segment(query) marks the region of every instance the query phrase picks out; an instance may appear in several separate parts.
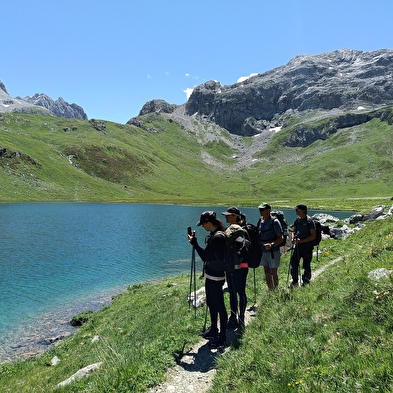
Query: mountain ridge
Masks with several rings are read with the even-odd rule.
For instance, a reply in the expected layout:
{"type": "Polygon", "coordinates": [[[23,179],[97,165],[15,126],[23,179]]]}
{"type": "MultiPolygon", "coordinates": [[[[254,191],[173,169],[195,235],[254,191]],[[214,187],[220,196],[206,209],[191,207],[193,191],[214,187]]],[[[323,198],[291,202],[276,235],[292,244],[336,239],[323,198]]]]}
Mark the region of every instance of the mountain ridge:
{"type": "Polygon", "coordinates": [[[18,97],[14,98],[9,95],[3,82],[0,81],[0,113],[6,113],[10,112],[17,113],[30,113],[52,115],[65,118],[71,118],[87,120],[87,116],[82,107],[76,104],[70,104],[60,97],[56,100],[54,100],[48,96],[42,93],[38,93],[33,96],[28,96],[24,98],[18,97]]]}
{"type": "MultiPolygon", "coordinates": [[[[288,116],[301,115],[313,110],[325,111],[329,117],[336,110],[337,115],[352,111],[359,111],[376,109],[393,104],[393,50],[383,49],[371,52],[343,49],[316,55],[299,55],[290,60],[287,64],[261,74],[254,75],[247,79],[233,85],[223,86],[218,81],[209,81],[196,87],[184,105],[184,114],[206,124],[216,124],[233,134],[245,136],[251,136],[276,127],[281,127],[288,116]]],[[[150,112],[167,113],[174,112],[178,106],[168,104],[162,100],[154,100],[144,104],[139,116],[150,112]]]]}

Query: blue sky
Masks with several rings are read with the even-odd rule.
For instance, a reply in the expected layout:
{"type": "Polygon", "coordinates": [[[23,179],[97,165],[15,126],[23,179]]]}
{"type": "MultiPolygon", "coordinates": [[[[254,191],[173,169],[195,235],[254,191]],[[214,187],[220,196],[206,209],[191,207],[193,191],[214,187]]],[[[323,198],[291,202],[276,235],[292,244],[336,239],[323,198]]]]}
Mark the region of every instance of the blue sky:
{"type": "Polygon", "coordinates": [[[217,80],[223,85],[235,84],[239,78],[255,73],[262,73],[285,64],[299,54],[318,54],[343,48],[367,51],[392,48],[392,0],[274,0],[245,0],[241,1],[203,0],[194,1],[180,0],[106,0],[36,0],[8,0],[1,4],[0,39],[0,78],[10,95],[23,97],[43,92],[55,100],[60,97],[70,103],[75,103],[83,107],[88,117],[124,123],[138,114],[144,104],[153,99],[163,99],[172,104],[183,104],[188,100],[185,91],[210,80],[217,80]]]}

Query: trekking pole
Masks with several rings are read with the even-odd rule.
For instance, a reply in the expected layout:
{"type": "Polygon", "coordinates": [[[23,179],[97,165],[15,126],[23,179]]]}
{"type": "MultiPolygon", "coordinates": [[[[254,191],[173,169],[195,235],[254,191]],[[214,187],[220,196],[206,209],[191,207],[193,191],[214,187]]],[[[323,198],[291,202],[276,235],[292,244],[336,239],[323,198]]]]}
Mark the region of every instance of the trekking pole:
{"type": "Polygon", "coordinates": [[[291,268],[291,264],[293,253],[294,247],[293,244],[290,250],[291,251],[290,256],[288,267],[287,283],[287,287],[289,287],[289,281],[291,268]]]}
{"type": "Polygon", "coordinates": [[[204,323],[203,327],[202,332],[205,332],[206,330],[207,321],[208,307],[206,299],[205,301],[205,314],[204,323]]]}
{"type": "Polygon", "coordinates": [[[252,311],[256,309],[256,279],[256,274],[255,272],[256,268],[251,268],[253,269],[253,273],[254,289],[254,302],[253,307],[252,305],[249,309],[249,311],[252,311]]]}
{"type": "Polygon", "coordinates": [[[298,271],[299,281],[299,285],[302,286],[302,277],[300,263],[300,254],[298,244],[296,244],[297,255],[298,263],[298,271]]]}
{"type": "Polygon", "coordinates": [[[196,308],[197,310],[196,297],[196,270],[195,253],[195,247],[193,247],[192,252],[193,268],[193,272],[194,278],[193,276],[194,284],[194,300],[193,298],[194,306],[194,315],[195,319],[197,315],[196,308]]]}
{"type": "Polygon", "coordinates": [[[193,246],[192,250],[191,267],[189,297],[188,296],[189,302],[189,312],[191,307],[191,303],[193,303],[194,311],[194,316],[196,317],[196,272],[195,251],[195,247],[193,246]]]}
{"type": "Polygon", "coordinates": [[[190,311],[192,299],[192,288],[193,276],[193,272],[195,260],[194,245],[192,248],[191,269],[190,276],[190,283],[188,299],[189,303],[189,311],[190,311]]]}
{"type": "MultiPolygon", "coordinates": [[[[190,284],[188,300],[189,300],[189,312],[190,310],[192,300],[194,302],[195,314],[195,318],[196,316],[196,274],[195,253],[195,247],[193,244],[192,246],[191,268],[190,275],[190,284]],[[192,299],[192,294],[193,282],[194,280],[194,299],[192,299]]],[[[195,232],[193,232],[191,227],[187,227],[187,232],[188,236],[196,235],[195,234],[195,232]]]]}

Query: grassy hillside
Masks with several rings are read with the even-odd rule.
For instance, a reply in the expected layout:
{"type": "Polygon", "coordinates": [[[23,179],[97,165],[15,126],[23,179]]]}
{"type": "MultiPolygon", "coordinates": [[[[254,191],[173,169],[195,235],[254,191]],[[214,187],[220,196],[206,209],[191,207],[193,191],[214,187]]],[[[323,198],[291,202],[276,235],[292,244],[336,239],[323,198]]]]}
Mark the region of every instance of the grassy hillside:
{"type": "Polygon", "coordinates": [[[216,198],[220,193],[218,184],[223,183],[231,184],[234,180],[228,179],[224,173],[213,171],[200,160],[200,145],[176,124],[166,119],[145,119],[148,130],[106,122],[73,120],[33,115],[6,114],[0,124],[0,149],[8,149],[0,158],[0,180],[3,185],[0,197],[1,201],[35,201],[60,200],[79,201],[94,200],[107,201],[112,200],[163,202],[180,202],[188,200],[206,201],[212,193],[216,198]],[[100,124],[105,124],[105,128],[99,130],[100,124]]]}
{"type": "MultiPolygon", "coordinates": [[[[267,291],[263,278],[263,269],[257,268],[257,315],[246,328],[244,334],[233,345],[232,351],[218,358],[218,369],[211,392],[322,392],[393,392],[393,377],[391,371],[393,347],[393,317],[391,312],[393,305],[393,282],[391,277],[377,283],[368,278],[368,273],[378,268],[392,269],[393,247],[392,218],[386,220],[373,222],[344,241],[326,240],[321,243],[322,254],[318,263],[314,260],[312,266],[315,271],[342,256],[341,260],[330,266],[306,287],[291,291],[286,290],[289,254],[283,256],[279,271],[280,289],[273,293],[267,291]]],[[[115,392],[144,392],[161,381],[168,367],[174,366],[184,351],[200,339],[198,333],[204,323],[204,310],[198,310],[197,315],[188,306],[189,277],[185,275],[166,279],[156,284],[134,285],[115,299],[112,305],[88,316],[89,320],[77,333],[40,356],[26,361],[0,365],[0,387],[2,392],[115,392]],[[87,365],[102,362],[100,369],[89,376],[62,389],[55,389],[56,385],[87,365]],[[51,360],[56,356],[61,361],[55,366],[51,366],[51,360]]],[[[247,291],[250,299],[254,298],[252,276],[250,272],[247,291]]],[[[202,279],[197,287],[204,285],[202,279]]]]}
{"type": "MultiPolygon", "coordinates": [[[[253,146],[254,138],[247,137],[235,139],[222,128],[213,135],[211,126],[207,127],[193,121],[192,129],[186,129],[165,115],[152,114],[141,117],[142,128],[95,120],[86,121],[37,115],[3,114],[0,118],[0,201],[118,201],[199,204],[228,204],[254,205],[265,199],[283,207],[292,206],[300,200],[307,201],[312,208],[353,209],[369,207],[369,202],[363,203],[366,198],[376,198],[376,203],[385,203],[392,196],[393,140],[393,126],[378,117],[364,125],[341,130],[324,141],[319,140],[305,148],[286,148],[280,143],[303,119],[291,119],[286,127],[272,138],[266,148],[256,152],[249,166],[238,167],[236,157],[253,146]]],[[[307,119],[308,129],[313,122],[307,119]]]]}

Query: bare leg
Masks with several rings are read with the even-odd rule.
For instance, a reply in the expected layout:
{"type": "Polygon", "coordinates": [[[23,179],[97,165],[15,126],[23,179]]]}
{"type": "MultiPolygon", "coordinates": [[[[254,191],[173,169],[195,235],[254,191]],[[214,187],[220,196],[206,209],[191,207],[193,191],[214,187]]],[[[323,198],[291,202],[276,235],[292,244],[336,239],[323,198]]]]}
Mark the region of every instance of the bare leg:
{"type": "Polygon", "coordinates": [[[273,285],[274,289],[278,287],[278,268],[273,268],[272,267],[271,272],[273,283],[273,285]]]}
{"type": "Polygon", "coordinates": [[[266,280],[267,285],[270,291],[274,290],[274,284],[273,279],[270,268],[269,266],[264,266],[265,275],[266,279],[266,280]]]}

